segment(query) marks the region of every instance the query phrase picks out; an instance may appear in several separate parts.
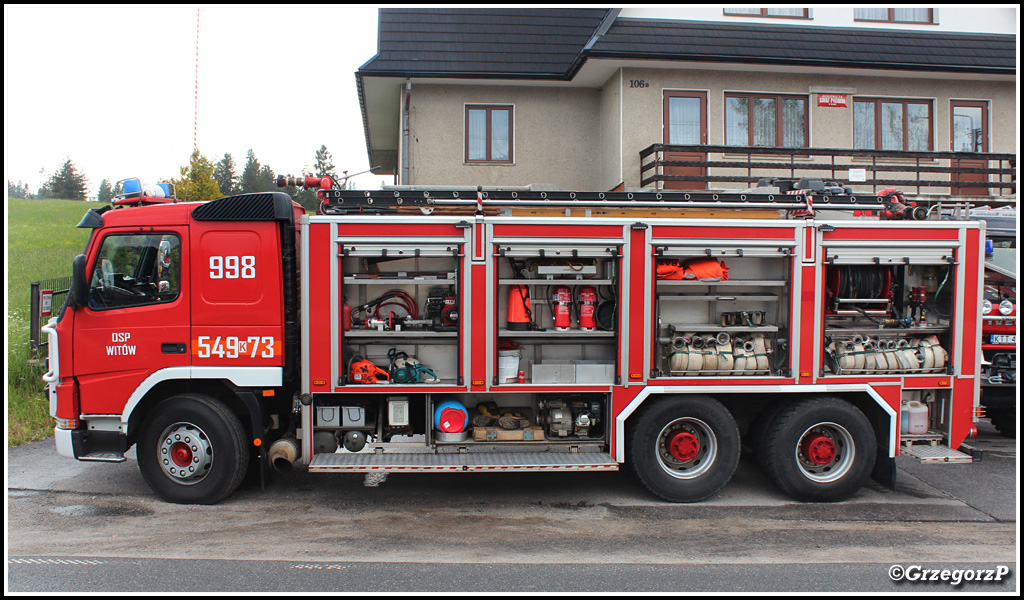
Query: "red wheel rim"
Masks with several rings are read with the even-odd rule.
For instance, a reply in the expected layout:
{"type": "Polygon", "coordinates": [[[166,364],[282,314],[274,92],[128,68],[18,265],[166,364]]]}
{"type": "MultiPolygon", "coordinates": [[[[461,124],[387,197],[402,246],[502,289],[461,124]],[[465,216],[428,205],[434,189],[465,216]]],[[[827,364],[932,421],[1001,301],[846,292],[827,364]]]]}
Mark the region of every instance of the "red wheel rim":
{"type": "Polygon", "coordinates": [[[819,434],[815,434],[805,438],[802,450],[805,457],[816,465],[826,465],[830,463],[835,459],[836,453],[836,449],[835,444],[832,439],[824,435],[819,434]]]}
{"type": "Polygon", "coordinates": [[[674,459],[681,462],[686,462],[694,459],[697,455],[700,449],[700,443],[697,437],[691,433],[686,431],[678,431],[668,440],[668,448],[669,452],[674,459]]]}

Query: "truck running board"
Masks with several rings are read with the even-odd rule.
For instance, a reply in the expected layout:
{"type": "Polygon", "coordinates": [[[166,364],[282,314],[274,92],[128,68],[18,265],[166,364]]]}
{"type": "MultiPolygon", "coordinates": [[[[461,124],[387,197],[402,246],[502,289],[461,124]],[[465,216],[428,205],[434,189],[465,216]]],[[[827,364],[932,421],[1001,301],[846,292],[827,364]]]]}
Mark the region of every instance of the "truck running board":
{"type": "Polygon", "coordinates": [[[964,453],[946,446],[938,445],[909,445],[901,448],[900,453],[915,457],[922,463],[927,462],[968,463],[973,462],[973,455],[964,453]]]}
{"type": "Polygon", "coordinates": [[[437,472],[486,472],[509,471],[533,472],[574,470],[579,471],[616,471],[620,466],[607,453],[521,452],[510,453],[488,452],[477,452],[462,454],[451,453],[439,454],[372,454],[368,453],[350,454],[317,454],[307,469],[311,472],[353,472],[357,473],[430,471],[437,472]]]}

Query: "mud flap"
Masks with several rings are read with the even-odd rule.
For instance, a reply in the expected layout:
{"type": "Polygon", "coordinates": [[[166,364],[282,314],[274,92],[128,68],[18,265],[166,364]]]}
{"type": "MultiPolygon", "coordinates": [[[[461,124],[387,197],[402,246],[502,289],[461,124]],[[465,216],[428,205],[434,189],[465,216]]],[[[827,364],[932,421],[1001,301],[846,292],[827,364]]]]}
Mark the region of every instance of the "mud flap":
{"type": "Polygon", "coordinates": [[[874,468],[871,474],[871,478],[891,490],[895,490],[896,484],[896,477],[897,471],[895,458],[888,457],[888,448],[879,445],[874,468]]]}

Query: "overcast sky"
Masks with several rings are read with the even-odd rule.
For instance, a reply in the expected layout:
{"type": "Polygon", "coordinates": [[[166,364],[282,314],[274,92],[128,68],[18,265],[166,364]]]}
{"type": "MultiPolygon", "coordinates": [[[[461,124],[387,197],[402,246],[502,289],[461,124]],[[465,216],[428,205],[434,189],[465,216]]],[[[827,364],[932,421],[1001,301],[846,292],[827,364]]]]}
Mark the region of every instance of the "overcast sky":
{"type": "MultiPolygon", "coordinates": [[[[134,176],[151,183],[178,176],[193,150],[197,19],[197,5],[157,6],[60,6],[46,5],[4,6],[5,148],[5,178],[27,183],[33,192],[52,174],[68,157],[88,177],[92,196],[102,179],[118,180],[134,176]]],[[[361,172],[369,167],[353,72],[376,54],[377,8],[256,4],[201,7],[199,12],[198,117],[197,140],[199,150],[214,163],[230,152],[240,173],[249,149],[277,174],[296,174],[313,166],[315,153],[323,143],[332,154],[337,171],[361,172]]],[[[366,175],[354,179],[358,188],[375,190],[385,178],[366,175]]]]}

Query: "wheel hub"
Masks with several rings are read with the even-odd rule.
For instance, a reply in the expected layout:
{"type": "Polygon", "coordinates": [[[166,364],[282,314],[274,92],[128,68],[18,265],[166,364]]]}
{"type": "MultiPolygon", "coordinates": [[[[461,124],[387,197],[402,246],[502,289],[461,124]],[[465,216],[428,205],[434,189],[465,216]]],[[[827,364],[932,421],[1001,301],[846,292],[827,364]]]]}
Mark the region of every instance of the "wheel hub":
{"type": "Polygon", "coordinates": [[[191,485],[199,482],[208,474],[214,457],[212,444],[204,431],[192,423],[177,423],[168,427],[159,438],[158,460],[165,475],[179,483],[191,485]]]}
{"type": "Polygon", "coordinates": [[[184,442],[174,442],[169,453],[172,462],[180,467],[188,467],[193,461],[193,454],[191,448],[184,442]]]}
{"type": "Polygon", "coordinates": [[[826,465],[830,463],[835,459],[836,453],[836,448],[834,442],[829,437],[819,434],[816,434],[806,437],[804,443],[802,450],[804,455],[812,462],[817,465],[826,465]]]}
{"type": "Polygon", "coordinates": [[[675,460],[682,462],[687,462],[693,460],[697,455],[700,449],[700,443],[698,438],[691,433],[686,431],[677,431],[670,439],[668,443],[668,448],[671,455],[675,460]]]}

